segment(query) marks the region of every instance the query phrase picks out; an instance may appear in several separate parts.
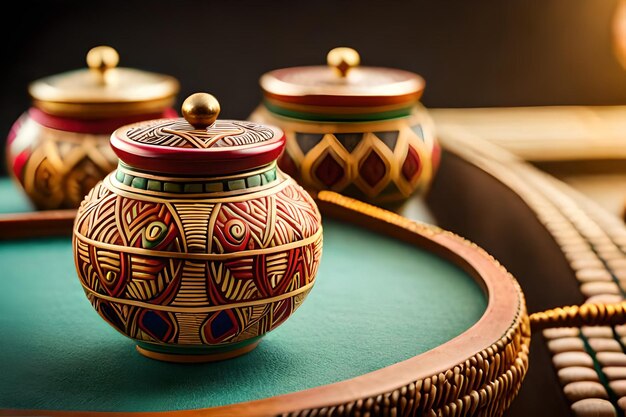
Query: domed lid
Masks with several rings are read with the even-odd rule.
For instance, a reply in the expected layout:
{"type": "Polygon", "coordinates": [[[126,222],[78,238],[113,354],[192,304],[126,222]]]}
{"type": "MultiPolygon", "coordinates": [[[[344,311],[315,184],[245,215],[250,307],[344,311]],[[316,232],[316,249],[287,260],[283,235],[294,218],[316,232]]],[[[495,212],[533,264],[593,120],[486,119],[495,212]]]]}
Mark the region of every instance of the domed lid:
{"type": "Polygon", "coordinates": [[[264,74],[259,81],[265,96],[265,104],[273,112],[290,117],[318,120],[361,120],[390,118],[408,115],[412,106],[421,96],[425,84],[423,79],[415,73],[397,69],[378,67],[367,67],[359,66],[360,56],[354,49],[342,47],[330,50],[327,56],[327,66],[308,66],[279,69],[264,74]]]}
{"type": "Polygon", "coordinates": [[[87,55],[88,68],[80,69],[43,78],[30,84],[29,91],[35,106],[52,115],[81,118],[100,118],[126,116],[136,114],[158,113],[171,106],[179,89],[179,82],[174,77],[129,68],[117,67],[119,60],[118,54],[113,48],[106,46],[99,46],[90,50],[87,55]]]}
{"type": "Polygon", "coordinates": [[[256,168],[273,162],[278,158],[285,145],[285,136],[279,128],[244,121],[226,120],[217,120],[220,109],[219,103],[212,95],[204,93],[196,93],[187,98],[182,105],[183,118],[151,120],[121,127],[113,133],[110,142],[114,151],[124,163],[138,169],[161,173],[195,175],[219,175],[236,173],[256,168]]]}

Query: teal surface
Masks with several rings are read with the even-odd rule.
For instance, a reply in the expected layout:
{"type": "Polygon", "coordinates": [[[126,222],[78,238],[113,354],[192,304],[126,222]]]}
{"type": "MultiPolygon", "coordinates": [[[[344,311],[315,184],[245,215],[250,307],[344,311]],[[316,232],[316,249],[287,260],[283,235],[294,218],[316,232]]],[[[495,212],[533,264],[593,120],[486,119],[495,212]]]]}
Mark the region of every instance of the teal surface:
{"type": "Polygon", "coordinates": [[[209,407],[252,400],[305,389],[346,379],[376,370],[434,348],[466,330],[479,319],[486,307],[486,300],[480,289],[466,273],[429,253],[379,235],[333,221],[325,221],[323,258],[316,285],[301,307],[287,322],[265,337],[254,351],[241,357],[218,363],[191,365],[163,363],[142,357],[135,351],[133,342],[117,333],[95,313],[82,291],[74,270],[70,240],[62,238],[4,242],[0,245],[0,408],[19,408],[118,411],[152,411],[209,407]]]}
{"type": "Polygon", "coordinates": [[[7,213],[27,212],[35,210],[23,191],[17,184],[13,182],[12,178],[6,177],[0,177],[0,214],[7,213]]]}

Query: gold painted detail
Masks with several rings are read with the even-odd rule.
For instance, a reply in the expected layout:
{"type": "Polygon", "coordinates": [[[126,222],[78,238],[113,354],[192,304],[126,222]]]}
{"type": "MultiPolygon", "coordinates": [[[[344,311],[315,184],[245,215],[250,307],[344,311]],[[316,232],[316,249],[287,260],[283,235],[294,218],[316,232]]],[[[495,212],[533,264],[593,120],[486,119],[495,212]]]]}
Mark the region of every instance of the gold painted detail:
{"type": "Polygon", "coordinates": [[[207,288],[208,264],[201,262],[188,260],[184,262],[182,273],[182,282],[179,290],[171,305],[176,306],[200,306],[208,304],[207,288]]]}
{"type": "Polygon", "coordinates": [[[197,345],[202,343],[200,335],[197,331],[202,325],[205,318],[201,315],[190,313],[175,313],[177,323],[178,323],[180,331],[180,335],[177,342],[182,345],[197,345]]]}
{"type": "Polygon", "coordinates": [[[20,183],[30,199],[38,209],[76,208],[93,186],[115,168],[118,159],[109,146],[109,136],[68,132],[49,128],[39,124],[27,116],[22,116],[20,127],[15,138],[7,148],[7,158],[10,165],[21,155],[27,155],[22,171],[14,179],[20,183]]]}
{"type": "Polygon", "coordinates": [[[91,49],[86,56],[86,61],[88,66],[96,75],[102,84],[107,84],[115,81],[111,80],[106,77],[112,73],[109,70],[116,67],[119,62],[119,56],[117,52],[114,48],[107,46],[98,46],[91,49]]]}
{"type": "Polygon", "coordinates": [[[79,119],[90,119],[119,118],[131,116],[160,114],[166,109],[170,108],[175,102],[175,96],[169,96],[167,97],[146,101],[124,103],[126,102],[110,104],[112,103],[93,103],[85,104],[81,103],[45,101],[34,98],[33,105],[46,113],[57,116],[79,119]]]}
{"type": "Polygon", "coordinates": [[[308,292],[314,285],[315,281],[314,279],[304,286],[290,292],[273,297],[251,301],[213,306],[204,306],[186,307],[171,305],[164,305],[152,304],[138,301],[107,296],[94,291],[83,284],[83,289],[93,297],[115,303],[119,305],[126,305],[144,308],[146,309],[176,313],[205,313],[216,312],[224,310],[235,309],[246,307],[264,306],[269,303],[272,303],[292,298],[300,294],[308,292]]]}
{"type": "Polygon", "coordinates": [[[87,64],[90,69],[101,71],[106,71],[117,66],[119,62],[119,55],[115,49],[111,47],[102,45],[93,48],[87,53],[86,60],[87,64]]]}
{"type": "Polygon", "coordinates": [[[190,96],[183,102],[181,111],[185,120],[197,129],[202,129],[213,124],[219,115],[221,108],[217,99],[209,93],[195,93],[190,96]]]}
{"type": "Polygon", "coordinates": [[[350,70],[360,64],[360,57],[357,51],[351,48],[345,47],[337,47],[328,52],[327,57],[327,64],[334,69],[339,76],[343,78],[347,77],[350,70]]]}

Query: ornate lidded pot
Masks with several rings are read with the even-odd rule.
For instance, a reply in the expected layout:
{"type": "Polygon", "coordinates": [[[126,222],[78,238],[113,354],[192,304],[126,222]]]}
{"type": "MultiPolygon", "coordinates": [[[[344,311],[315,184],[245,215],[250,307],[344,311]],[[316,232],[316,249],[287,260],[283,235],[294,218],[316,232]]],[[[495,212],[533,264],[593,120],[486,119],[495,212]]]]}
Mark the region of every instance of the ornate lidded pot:
{"type": "Polygon", "coordinates": [[[327,56],[327,66],[312,66],[278,69],[265,74],[259,79],[265,101],[250,115],[250,120],[277,125],[283,129],[287,137],[286,151],[278,164],[308,189],[317,190],[328,189],[378,204],[401,202],[415,192],[425,192],[436,170],[440,151],[435,136],[432,120],[419,102],[425,83],[419,75],[398,69],[358,66],[361,59],[355,50],[345,47],[332,49],[327,56]]]}
{"type": "Polygon", "coordinates": [[[100,316],[121,333],[135,340],[139,353],[155,359],[182,362],[203,362],[234,357],[252,350],[264,334],[280,325],[300,306],[314,284],[322,250],[322,230],[320,213],[308,193],[277,167],[277,160],[285,145],[285,137],[281,129],[245,121],[217,120],[220,104],[209,94],[199,93],[191,96],[182,104],[183,118],[154,120],[121,127],[111,135],[111,146],[120,159],[117,169],[91,190],[79,207],[74,227],[73,246],[78,275],[87,297],[100,316]]]}
{"type": "Polygon", "coordinates": [[[117,158],[108,145],[110,135],[117,128],[125,124],[162,117],[175,117],[177,113],[171,108],[179,88],[177,80],[169,76],[128,68],[117,67],[119,56],[115,50],[107,46],[99,46],[90,50],[87,55],[88,68],[76,70],[40,79],[29,85],[33,106],[21,116],[11,129],[7,142],[7,166],[14,179],[19,182],[35,206],[40,209],[76,208],[90,189],[117,166],[117,158]]]}

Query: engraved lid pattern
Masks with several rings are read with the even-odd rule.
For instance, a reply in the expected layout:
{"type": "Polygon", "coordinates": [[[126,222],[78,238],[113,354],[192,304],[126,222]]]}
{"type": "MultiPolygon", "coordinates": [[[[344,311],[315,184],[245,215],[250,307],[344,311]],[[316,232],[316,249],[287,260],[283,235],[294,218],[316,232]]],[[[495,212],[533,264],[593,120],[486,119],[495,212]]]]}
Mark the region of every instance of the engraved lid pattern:
{"type": "Polygon", "coordinates": [[[115,131],[111,138],[111,146],[122,162],[137,169],[160,173],[192,175],[220,175],[236,173],[251,170],[274,162],[279,156],[285,145],[285,137],[282,131],[278,128],[245,121],[229,120],[216,120],[220,110],[219,102],[212,96],[205,93],[196,93],[184,101],[182,108],[184,118],[168,119],[160,119],[124,126],[115,131]]]}
{"type": "Polygon", "coordinates": [[[195,148],[204,149],[252,145],[271,140],[276,135],[272,129],[265,126],[250,122],[231,120],[220,120],[215,122],[210,126],[204,129],[197,129],[182,118],[181,119],[167,120],[157,124],[141,125],[129,128],[126,133],[126,137],[135,142],[159,146],[183,148],[195,148]]]}

